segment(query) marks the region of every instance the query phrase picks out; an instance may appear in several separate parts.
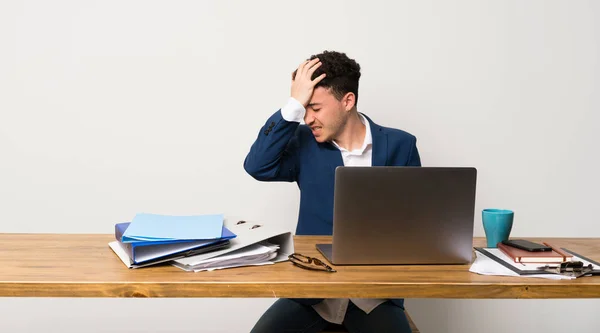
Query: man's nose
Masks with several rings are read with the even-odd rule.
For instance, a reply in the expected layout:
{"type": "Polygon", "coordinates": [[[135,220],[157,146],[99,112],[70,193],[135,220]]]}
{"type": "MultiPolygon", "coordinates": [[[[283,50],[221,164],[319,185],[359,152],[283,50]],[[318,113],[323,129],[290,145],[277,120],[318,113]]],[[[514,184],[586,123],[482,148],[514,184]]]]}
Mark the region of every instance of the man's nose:
{"type": "Polygon", "coordinates": [[[315,118],[311,111],[307,110],[305,114],[304,120],[305,124],[309,125],[310,126],[314,122],[315,118]]]}

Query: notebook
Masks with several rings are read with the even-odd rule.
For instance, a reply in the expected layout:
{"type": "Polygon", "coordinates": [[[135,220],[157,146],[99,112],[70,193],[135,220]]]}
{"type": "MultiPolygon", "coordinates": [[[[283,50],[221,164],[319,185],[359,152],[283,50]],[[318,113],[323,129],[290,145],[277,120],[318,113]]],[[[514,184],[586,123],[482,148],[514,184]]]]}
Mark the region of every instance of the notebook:
{"type": "Polygon", "coordinates": [[[561,263],[572,259],[573,255],[562,250],[549,244],[545,243],[543,244],[552,247],[553,251],[548,251],[532,252],[520,249],[503,244],[499,243],[497,248],[509,257],[514,260],[515,263],[561,263]]]}

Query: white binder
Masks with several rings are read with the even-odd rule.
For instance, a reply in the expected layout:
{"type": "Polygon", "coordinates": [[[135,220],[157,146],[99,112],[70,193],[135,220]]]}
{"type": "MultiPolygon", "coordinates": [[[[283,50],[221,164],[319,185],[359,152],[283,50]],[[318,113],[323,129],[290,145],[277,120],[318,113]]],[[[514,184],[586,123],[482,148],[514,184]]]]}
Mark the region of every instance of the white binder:
{"type": "Polygon", "coordinates": [[[224,222],[224,226],[238,236],[230,240],[229,246],[221,249],[174,260],[172,263],[177,267],[187,270],[193,270],[193,267],[198,265],[209,259],[230,254],[235,251],[237,253],[242,252],[246,247],[249,251],[255,245],[265,242],[279,246],[276,256],[268,261],[273,262],[279,262],[288,260],[288,256],[293,253],[294,249],[293,237],[292,232],[281,227],[253,221],[231,218],[225,218],[224,222]]]}

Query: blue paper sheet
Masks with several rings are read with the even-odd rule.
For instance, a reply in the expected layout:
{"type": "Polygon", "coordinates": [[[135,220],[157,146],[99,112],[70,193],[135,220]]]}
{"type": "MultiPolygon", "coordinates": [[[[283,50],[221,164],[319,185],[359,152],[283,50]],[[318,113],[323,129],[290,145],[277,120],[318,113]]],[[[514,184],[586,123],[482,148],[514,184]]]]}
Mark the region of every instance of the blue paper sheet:
{"type": "Polygon", "coordinates": [[[136,215],[123,235],[122,242],[126,243],[137,241],[155,241],[178,240],[204,240],[221,238],[223,225],[223,214],[187,216],[175,216],[141,213],[136,215]]]}

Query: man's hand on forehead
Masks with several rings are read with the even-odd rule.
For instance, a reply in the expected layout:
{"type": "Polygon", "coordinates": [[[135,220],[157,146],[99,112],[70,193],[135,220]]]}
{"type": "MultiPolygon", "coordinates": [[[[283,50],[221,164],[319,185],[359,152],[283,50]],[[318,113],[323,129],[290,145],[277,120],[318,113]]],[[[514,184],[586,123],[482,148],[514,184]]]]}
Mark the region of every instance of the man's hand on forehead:
{"type": "Polygon", "coordinates": [[[308,106],[316,85],[326,77],[325,72],[313,80],[312,77],[314,73],[322,64],[318,58],[313,58],[315,59],[305,61],[301,63],[296,71],[292,73],[291,96],[299,102],[306,108],[308,106]]]}

